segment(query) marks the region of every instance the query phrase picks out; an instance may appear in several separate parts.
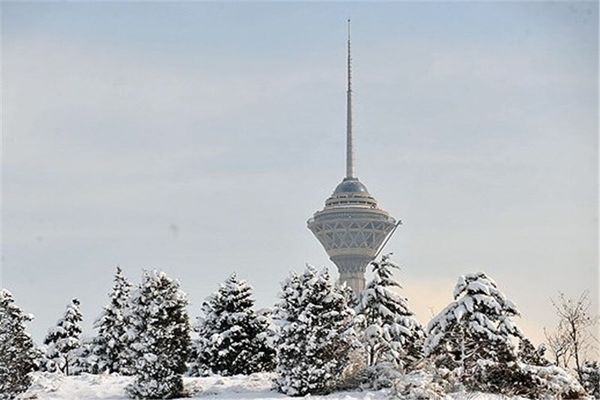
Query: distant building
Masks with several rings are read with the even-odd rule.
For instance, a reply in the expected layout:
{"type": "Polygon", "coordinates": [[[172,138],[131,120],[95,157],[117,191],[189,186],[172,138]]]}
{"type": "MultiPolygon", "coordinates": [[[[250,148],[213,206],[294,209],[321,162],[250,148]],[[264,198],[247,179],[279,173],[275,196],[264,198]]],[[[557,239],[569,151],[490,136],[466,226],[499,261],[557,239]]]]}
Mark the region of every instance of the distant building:
{"type": "Polygon", "coordinates": [[[322,244],[330,258],[337,265],[340,275],[340,282],[346,282],[353,290],[357,294],[365,288],[365,273],[367,265],[375,258],[388,236],[392,234],[397,224],[395,219],[385,211],[377,207],[377,202],[364,185],[355,174],[352,125],[352,102],[350,36],[350,25],[348,24],[347,93],[347,117],[346,132],[347,136],[346,153],[346,176],[326,201],[324,209],[315,213],[307,222],[308,227],[322,244]]]}

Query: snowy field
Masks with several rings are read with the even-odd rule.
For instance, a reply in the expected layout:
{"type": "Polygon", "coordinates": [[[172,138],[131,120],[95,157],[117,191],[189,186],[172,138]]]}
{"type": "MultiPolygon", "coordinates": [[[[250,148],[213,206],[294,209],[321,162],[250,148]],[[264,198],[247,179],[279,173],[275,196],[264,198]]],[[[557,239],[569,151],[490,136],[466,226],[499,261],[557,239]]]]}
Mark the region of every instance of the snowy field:
{"type": "MultiPolygon", "coordinates": [[[[132,378],[115,375],[97,375],[83,374],[79,376],[66,376],[58,374],[42,373],[35,373],[33,383],[27,392],[21,395],[18,399],[39,400],[124,400],[128,399],[124,389],[132,378]]],[[[287,398],[286,396],[273,390],[272,385],[273,374],[263,373],[259,373],[248,376],[222,377],[218,376],[199,378],[184,378],[185,390],[189,398],[232,399],[238,400],[275,399],[287,398]]],[[[325,396],[306,396],[316,400],[386,400],[392,397],[388,391],[374,391],[339,392],[325,396]]],[[[446,396],[446,400],[506,400],[506,397],[483,394],[454,394],[446,396]]]]}

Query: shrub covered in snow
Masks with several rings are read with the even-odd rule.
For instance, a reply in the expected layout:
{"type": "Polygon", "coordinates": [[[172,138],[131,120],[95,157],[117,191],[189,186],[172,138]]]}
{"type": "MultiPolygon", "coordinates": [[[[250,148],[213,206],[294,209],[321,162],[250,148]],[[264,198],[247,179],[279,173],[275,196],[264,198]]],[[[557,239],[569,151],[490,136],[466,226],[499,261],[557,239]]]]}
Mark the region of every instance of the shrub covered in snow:
{"type": "Polygon", "coordinates": [[[519,315],[517,308],[497,287],[496,283],[482,272],[459,277],[454,293],[454,301],[436,316],[428,325],[424,351],[426,356],[433,358],[438,366],[444,366],[450,369],[461,367],[466,373],[480,360],[507,362],[516,360],[516,352],[512,341],[521,338],[522,334],[512,321],[512,317],[519,315]]]}
{"type": "Polygon", "coordinates": [[[344,286],[342,288],[332,285],[328,271],[318,272],[309,266],[302,275],[293,274],[283,283],[280,302],[275,306],[274,319],[279,326],[276,339],[277,363],[277,374],[276,383],[278,390],[288,395],[297,396],[327,393],[335,389],[339,383],[356,343],[356,337],[353,327],[355,314],[349,304],[351,297],[350,289],[344,286]]]}
{"type": "Polygon", "coordinates": [[[367,365],[372,366],[381,362],[386,363],[392,363],[402,370],[409,368],[422,357],[422,349],[424,334],[422,326],[414,317],[414,313],[408,309],[407,299],[398,294],[397,290],[401,288],[400,284],[392,278],[392,269],[400,268],[390,258],[391,254],[383,256],[381,260],[371,262],[375,277],[359,295],[359,303],[356,308],[360,327],[360,341],[364,345],[367,359],[367,365]]]}
{"type": "Polygon", "coordinates": [[[366,390],[378,390],[386,388],[392,388],[395,382],[403,376],[403,375],[396,365],[390,362],[380,362],[376,364],[365,368],[362,373],[362,381],[360,387],[366,390]]]}
{"type": "MultiPolygon", "coordinates": [[[[572,372],[556,366],[533,366],[519,363],[520,367],[524,370],[536,375],[540,380],[539,393],[544,394],[546,399],[561,397],[565,399],[579,399],[586,398],[585,391],[572,372]]],[[[544,396],[539,397],[544,398],[544,396]]]]}
{"type": "Polygon", "coordinates": [[[480,362],[474,368],[468,376],[463,377],[466,387],[471,390],[508,395],[518,395],[525,396],[537,393],[537,389],[540,382],[538,378],[530,371],[524,369],[514,362],[506,363],[484,362],[480,362]]]}
{"type": "Polygon", "coordinates": [[[458,382],[458,377],[455,371],[450,371],[443,368],[432,368],[428,366],[423,369],[415,370],[403,375],[395,381],[393,388],[394,398],[406,400],[440,400],[446,398],[446,394],[464,389],[458,382]]]}
{"type": "Polygon", "coordinates": [[[129,296],[131,285],[122,272],[121,268],[117,267],[114,279],[114,285],[109,296],[110,300],[109,304],[104,307],[100,316],[95,322],[95,326],[98,330],[98,334],[95,339],[93,352],[97,359],[98,369],[103,372],[118,372],[126,375],[130,373],[131,368],[128,364],[126,354],[126,350],[129,345],[126,333],[127,322],[125,318],[125,313],[129,300],[129,296]]]}
{"type": "Polygon", "coordinates": [[[588,393],[596,399],[600,399],[600,364],[596,361],[587,361],[583,364],[581,373],[582,377],[582,384],[588,393]]]}
{"type": "Polygon", "coordinates": [[[513,396],[521,396],[533,399],[582,399],[587,398],[586,392],[574,376],[562,368],[555,366],[534,366],[516,362],[503,363],[487,362],[479,362],[472,375],[466,380],[467,389],[513,396]]]}
{"type": "Polygon", "coordinates": [[[128,335],[131,341],[131,358],[134,362],[133,369],[135,377],[135,382],[128,387],[128,392],[134,398],[152,399],[159,398],[170,398],[175,397],[181,393],[183,388],[182,374],[186,369],[186,364],[190,343],[190,325],[186,309],[187,303],[186,295],[180,288],[178,282],[171,279],[163,272],[151,271],[145,271],[140,285],[132,294],[127,317],[130,324],[128,328],[128,335]]]}
{"type": "Polygon", "coordinates": [[[202,308],[203,314],[199,319],[197,330],[199,337],[194,346],[191,359],[190,374],[194,376],[205,375],[210,372],[226,376],[273,370],[274,366],[275,351],[268,341],[270,322],[267,315],[258,315],[253,308],[252,288],[245,280],[240,280],[233,273],[219,289],[205,301],[202,308]]]}
{"type": "Polygon", "coordinates": [[[348,357],[348,362],[342,374],[336,387],[336,390],[341,390],[345,391],[361,389],[365,388],[367,367],[365,361],[366,358],[362,346],[359,346],[351,351],[348,357]]]}
{"type": "Polygon", "coordinates": [[[82,318],[79,299],[74,298],[67,307],[64,315],[57,323],[57,325],[49,330],[44,342],[46,346],[45,353],[45,359],[43,362],[42,369],[51,372],[59,371],[68,375],[75,372],[69,369],[73,366],[77,358],[77,352],[80,345],[80,336],[82,332],[81,322],[82,318]]]}
{"type": "Polygon", "coordinates": [[[0,400],[5,400],[12,399],[18,394],[26,390],[30,382],[29,374],[34,368],[39,355],[34,345],[30,336],[26,331],[25,324],[34,318],[30,315],[24,313],[14,302],[13,296],[8,290],[2,289],[0,292],[0,400]]]}

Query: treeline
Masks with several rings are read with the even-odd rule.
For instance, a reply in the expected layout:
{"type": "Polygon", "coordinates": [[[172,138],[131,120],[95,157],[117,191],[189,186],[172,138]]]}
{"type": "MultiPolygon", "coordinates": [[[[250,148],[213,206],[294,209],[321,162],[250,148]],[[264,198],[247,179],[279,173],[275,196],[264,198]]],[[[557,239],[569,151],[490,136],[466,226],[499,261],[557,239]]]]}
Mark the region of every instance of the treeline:
{"type": "Polygon", "coordinates": [[[459,277],[453,296],[453,301],[424,327],[416,319],[393,276],[393,270],[399,268],[387,255],[371,264],[375,277],[356,298],[348,287],[333,284],[327,270],[319,271],[311,267],[299,274],[292,273],[282,284],[278,303],[271,309],[255,310],[252,286],[233,274],[203,303],[196,323],[191,322],[187,312],[188,301],[178,282],[158,271],[145,271],[139,285],[133,286],[118,267],[108,302],[95,322],[96,336],[82,339],[82,316],[77,298],[69,303],[63,316],[48,332],[43,346],[37,348],[24,328],[32,318],[16,306],[8,290],[0,291],[0,399],[11,399],[27,389],[32,371],[72,375],[84,373],[116,373],[135,377],[127,389],[132,398],[145,399],[183,397],[183,376],[232,375],[274,371],[276,389],[290,396],[330,393],[337,390],[390,388],[399,398],[437,399],[452,391],[477,391],[538,398],[584,398],[588,395],[599,396],[599,363],[584,359],[585,339],[595,322],[584,297],[575,302],[562,297],[555,305],[562,322],[552,338],[558,345],[549,340],[552,362],[546,358],[546,345],[535,348],[513,320],[519,313],[517,307],[502,293],[495,282],[483,272],[459,277]],[[569,369],[571,357],[576,360],[574,373],[569,369]]]}

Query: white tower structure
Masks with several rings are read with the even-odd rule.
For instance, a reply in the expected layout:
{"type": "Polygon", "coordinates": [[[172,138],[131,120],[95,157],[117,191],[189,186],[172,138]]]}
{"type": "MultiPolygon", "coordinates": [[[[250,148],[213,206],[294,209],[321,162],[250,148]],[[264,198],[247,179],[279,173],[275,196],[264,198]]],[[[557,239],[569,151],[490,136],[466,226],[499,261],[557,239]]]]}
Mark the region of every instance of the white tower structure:
{"type": "Polygon", "coordinates": [[[330,258],[337,265],[340,275],[340,282],[346,282],[353,290],[356,295],[365,288],[365,273],[367,265],[374,259],[397,226],[395,219],[385,211],[379,208],[375,199],[355,175],[352,116],[352,85],[350,23],[348,19],[347,60],[347,105],[346,128],[346,176],[326,201],[324,209],[315,213],[307,222],[308,227],[322,244],[330,258]]]}

